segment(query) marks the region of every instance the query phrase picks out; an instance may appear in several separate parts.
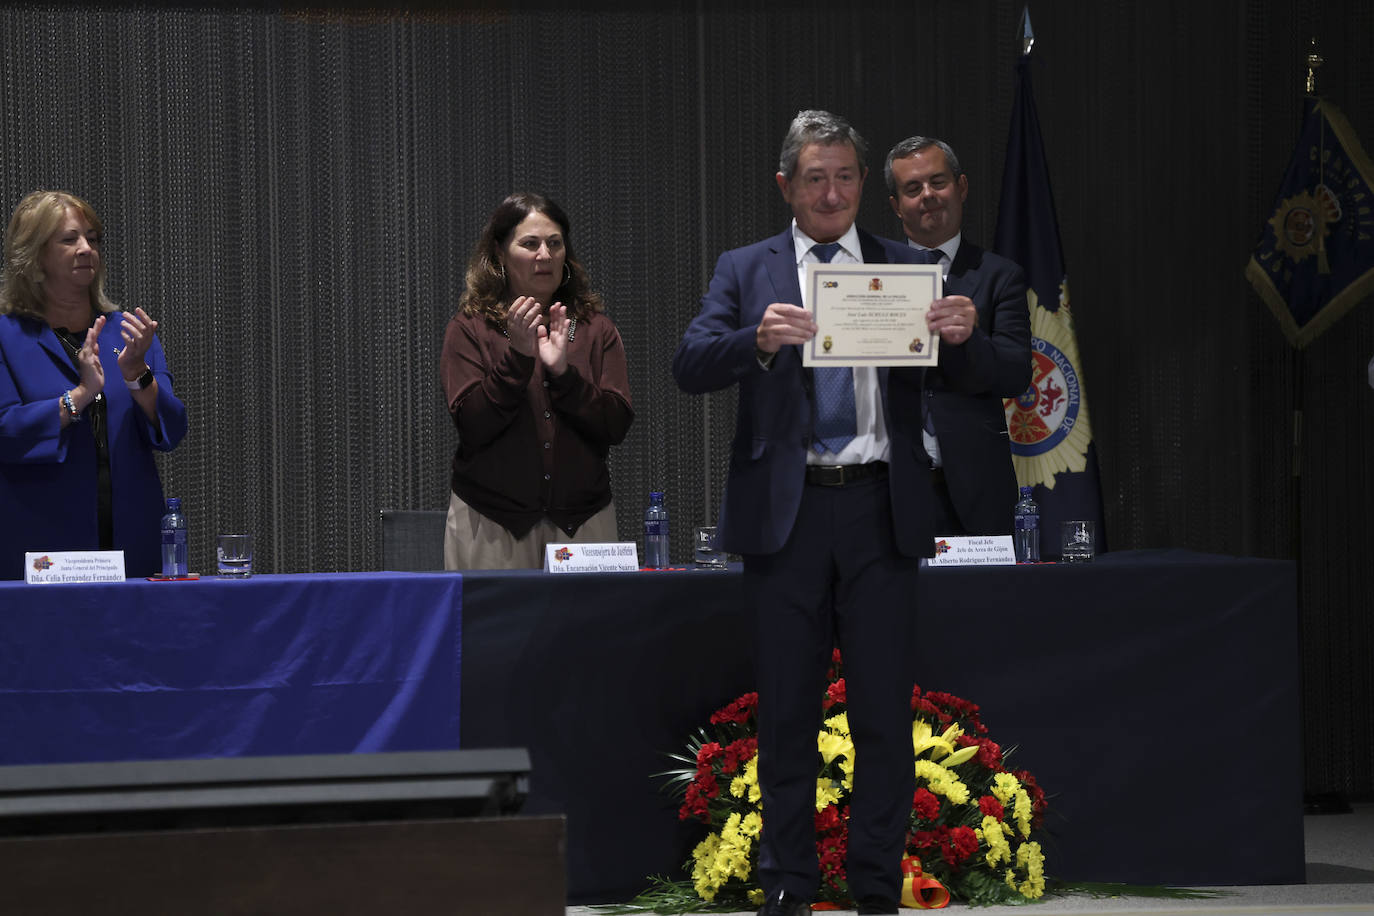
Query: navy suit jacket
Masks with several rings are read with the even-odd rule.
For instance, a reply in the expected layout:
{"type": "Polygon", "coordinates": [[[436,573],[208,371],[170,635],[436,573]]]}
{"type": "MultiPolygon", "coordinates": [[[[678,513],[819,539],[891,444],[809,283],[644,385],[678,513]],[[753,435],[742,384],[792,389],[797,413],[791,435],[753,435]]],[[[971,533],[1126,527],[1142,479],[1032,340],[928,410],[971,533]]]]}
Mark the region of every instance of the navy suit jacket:
{"type": "Polygon", "coordinates": [[[1012,531],[1012,509],[1017,498],[1017,485],[1009,443],[1003,399],[1018,397],[1028,389],[1032,373],[1030,350],[1031,336],[1025,273],[1013,262],[963,239],[945,282],[945,295],[962,295],[974,300],[979,322],[968,342],[956,347],[941,344],[940,365],[927,371],[925,383],[947,485],[961,526],[968,534],[1004,534],[1012,531]]]}
{"type": "MultiPolygon", "coordinates": [[[[721,254],[698,316],[689,324],[673,358],[672,372],[679,386],[687,393],[707,393],[739,384],[739,400],[727,482],[718,523],[723,549],[740,554],[770,554],[785,544],[796,518],[804,484],[806,453],[811,444],[813,416],[811,371],[802,366],[801,346],[783,346],[766,371],[756,357],[756,329],[769,303],[802,304],[791,227],[780,235],[721,254]]],[[[879,369],[879,387],[891,447],[889,483],[897,551],[908,556],[928,556],[933,552],[934,512],[928,461],[922,442],[921,397],[923,370],[912,368],[879,369]]],[[[916,253],[907,246],[858,231],[864,263],[916,263],[916,253]]]]}
{"type": "MultiPolygon", "coordinates": [[[[45,323],[4,314],[0,319],[0,509],[5,523],[0,528],[0,578],[23,578],[24,551],[98,550],[97,458],[88,420],[62,428],[57,404],[62,393],[78,385],[79,375],[57,336],[45,323]]],[[[126,387],[114,351],[123,345],[120,312],[110,312],[98,342],[104,373],[111,480],[114,548],[124,550],[126,575],[143,577],[160,571],[160,518],[164,511],[162,493],[153,452],[173,449],[187,431],[186,407],[175,396],[160,342],[155,337],[145,359],[157,378],[158,429],[150,424],[126,387]]]]}

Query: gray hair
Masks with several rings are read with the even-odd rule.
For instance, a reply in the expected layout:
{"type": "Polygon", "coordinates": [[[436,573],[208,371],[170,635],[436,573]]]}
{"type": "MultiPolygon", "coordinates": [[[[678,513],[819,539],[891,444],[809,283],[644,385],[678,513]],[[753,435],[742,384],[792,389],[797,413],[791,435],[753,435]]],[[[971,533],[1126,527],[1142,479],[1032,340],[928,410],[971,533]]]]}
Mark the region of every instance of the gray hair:
{"type": "Polygon", "coordinates": [[[935,147],[942,151],[953,174],[952,178],[956,181],[963,175],[957,156],[951,147],[942,140],[920,136],[912,136],[896,144],[887,155],[884,168],[885,180],[890,196],[897,197],[897,190],[892,168],[893,160],[910,157],[929,147],[935,147]]]}
{"type": "Polygon", "coordinates": [[[779,172],[790,180],[794,176],[801,151],[806,144],[829,145],[843,143],[849,144],[855,149],[860,169],[864,169],[864,160],[868,150],[867,143],[850,124],[841,117],[822,110],[802,110],[794,117],[784,138],[779,161],[779,172]]]}

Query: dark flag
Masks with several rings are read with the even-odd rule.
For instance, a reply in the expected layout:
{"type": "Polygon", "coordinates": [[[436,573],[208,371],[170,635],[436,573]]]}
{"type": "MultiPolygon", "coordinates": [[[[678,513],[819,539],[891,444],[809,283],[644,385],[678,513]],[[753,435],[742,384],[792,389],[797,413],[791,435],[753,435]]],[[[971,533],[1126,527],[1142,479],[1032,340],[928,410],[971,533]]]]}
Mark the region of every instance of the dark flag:
{"type": "Polygon", "coordinates": [[[1021,397],[1004,402],[1018,485],[1031,486],[1040,509],[1042,557],[1059,557],[1062,521],[1084,519],[1096,521],[1098,553],[1107,549],[1098,469],[1056,215],[1033,94],[1027,49],[1018,62],[1018,89],[1013,109],[993,250],[1021,265],[1028,276],[1033,368],[1031,385],[1021,397]]]}
{"type": "Polygon", "coordinates": [[[1263,228],[1246,270],[1246,276],[1277,318],[1292,346],[1303,348],[1374,290],[1374,168],[1341,112],[1329,103],[1308,95],[1301,134],[1280,187],[1272,214],[1263,228]]]}

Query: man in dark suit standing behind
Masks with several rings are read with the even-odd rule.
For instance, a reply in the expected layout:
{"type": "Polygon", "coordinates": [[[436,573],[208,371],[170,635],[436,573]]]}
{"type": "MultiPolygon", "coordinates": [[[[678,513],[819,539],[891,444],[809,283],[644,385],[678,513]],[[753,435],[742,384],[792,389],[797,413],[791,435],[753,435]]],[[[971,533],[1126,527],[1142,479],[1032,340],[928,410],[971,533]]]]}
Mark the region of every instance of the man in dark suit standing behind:
{"type": "MultiPolygon", "coordinates": [[[[907,246],[874,237],[854,227],[865,176],[865,142],[846,121],[825,111],[802,111],[785,135],[776,182],[795,219],[780,235],[721,255],[706,294],[673,359],[673,375],[684,392],[704,393],[739,384],[737,423],[719,525],[723,548],[744,556],[744,585],[757,611],[757,669],[759,700],[759,768],[763,817],[759,871],[766,897],[760,916],[807,914],[819,883],[814,821],[821,698],[833,645],[844,652],[849,723],[856,750],[846,873],[859,913],[897,913],[904,842],[914,789],[910,697],[915,583],[920,557],[933,553],[933,535],[945,524],[922,437],[922,370],[915,368],[804,369],[800,348],[817,333],[802,289],[806,263],[916,263],[919,254],[907,246]]],[[[928,325],[942,336],[941,359],[952,387],[978,368],[982,358],[962,359],[960,351],[974,333],[975,311],[941,299],[929,310],[928,325]]]]}
{"type": "Polygon", "coordinates": [[[884,171],[892,208],[901,221],[909,246],[932,257],[937,253],[945,275],[944,302],[972,320],[975,328],[969,339],[951,355],[942,348],[939,366],[927,371],[924,385],[926,421],[922,439],[935,471],[937,493],[952,524],[940,534],[1004,534],[1012,532],[1011,508],[1018,497],[1002,399],[1024,394],[1031,380],[1030,333],[1026,275],[1017,264],[980,248],[962,236],[963,207],[968,194],[968,181],[953,150],[944,141],[916,136],[898,143],[888,154],[884,171]],[[955,377],[956,358],[962,371],[955,377]]]}

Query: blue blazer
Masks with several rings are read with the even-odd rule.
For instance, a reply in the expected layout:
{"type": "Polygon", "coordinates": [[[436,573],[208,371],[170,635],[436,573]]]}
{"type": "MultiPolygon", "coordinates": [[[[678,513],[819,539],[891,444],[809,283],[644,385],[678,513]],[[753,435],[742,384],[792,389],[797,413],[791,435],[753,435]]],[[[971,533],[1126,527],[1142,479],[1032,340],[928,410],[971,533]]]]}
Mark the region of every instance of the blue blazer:
{"type": "MultiPolygon", "coordinates": [[[[61,427],[57,399],[79,383],[79,376],[61,342],[46,324],[12,315],[0,315],[0,515],[0,578],[23,578],[24,551],[98,550],[97,461],[89,420],[61,427]]],[[[146,576],[160,571],[160,518],[164,511],[162,491],[153,452],[173,449],[188,431],[185,406],[175,397],[162,348],[155,337],[146,360],[158,380],[157,430],[134,401],[116,362],[115,349],[125,345],[120,333],[122,312],[109,312],[98,343],[104,371],[112,494],[114,549],[124,549],[127,576],[146,576]]]]}
{"type": "Polygon", "coordinates": [[[979,321],[970,339],[958,347],[941,345],[940,365],[927,371],[925,381],[930,413],[939,444],[947,486],[962,529],[968,534],[1006,534],[1012,531],[1012,509],[1017,499],[1017,485],[1010,448],[1003,399],[1021,396],[1031,384],[1032,368],[1030,351],[1031,337],[1026,275],[1016,263],[980,248],[964,238],[945,282],[945,295],[965,295],[974,301],[979,321]]]}
{"type": "MultiPolygon", "coordinates": [[[[767,371],[756,358],[756,329],[769,303],[802,303],[790,226],[778,236],[722,254],[699,312],[687,328],[673,358],[672,371],[679,386],[687,393],[706,393],[739,384],[737,422],[718,525],[724,550],[742,554],[770,554],[785,544],[796,518],[804,484],[806,454],[812,440],[812,372],[802,366],[801,346],[782,347],[767,371]]],[[[908,557],[933,553],[934,518],[927,457],[922,444],[921,394],[924,370],[912,368],[879,369],[883,409],[891,445],[889,482],[897,550],[908,557]]],[[[865,263],[915,263],[916,253],[906,246],[859,231],[861,247],[865,263]]]]}

